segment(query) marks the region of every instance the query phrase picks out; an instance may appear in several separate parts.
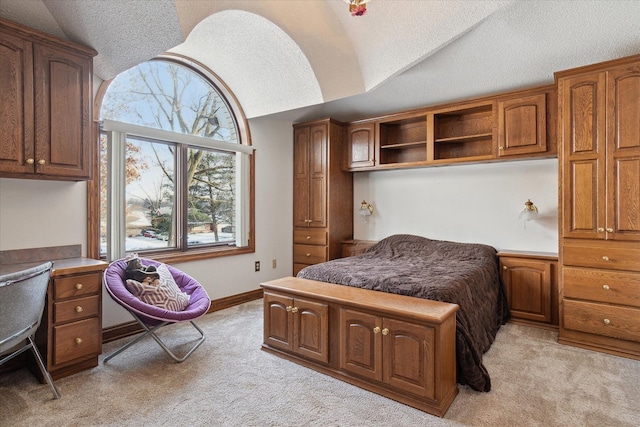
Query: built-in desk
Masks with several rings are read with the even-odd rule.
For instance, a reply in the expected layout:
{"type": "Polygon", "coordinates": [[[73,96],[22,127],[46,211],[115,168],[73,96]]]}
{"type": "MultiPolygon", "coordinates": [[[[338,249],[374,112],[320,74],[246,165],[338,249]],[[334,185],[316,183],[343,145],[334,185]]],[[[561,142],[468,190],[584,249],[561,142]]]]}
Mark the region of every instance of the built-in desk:
{"type": "MultiPolygon", "coordinates": [[[[81,257],[81,245],[71,245],[58,247],[0,251],[0,275],[22,270],[50,260],[54,263],[41,325],[36,334],[36,342],[42,355],[45,360],[45,364],[53,379],[61,378],[77,372],[97,366],[99,356],[102,352],[102,300],[102,274],[108,265],[103,261],[81,257]]],[[[42,379],[39,370],[34,366],[33,372],[42,379]]]]}

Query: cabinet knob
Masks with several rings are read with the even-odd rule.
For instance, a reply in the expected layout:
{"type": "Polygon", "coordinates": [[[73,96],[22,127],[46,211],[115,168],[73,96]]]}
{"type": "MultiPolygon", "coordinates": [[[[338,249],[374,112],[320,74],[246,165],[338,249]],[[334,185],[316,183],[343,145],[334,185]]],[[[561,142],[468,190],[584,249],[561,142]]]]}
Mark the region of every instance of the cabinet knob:
{"type": "Polygon", "coordinates": [[[34,164],[34,159],[32,158],[28,158],[26,161],[27,164],[34,164]]]}
{"type": "Polygon", "coordinates": [[[501,150],[504,150],[504,146],[499,146],[500,151],[501,150]]]}
{"type": "Polygon", "coordinates": [[[292,306],[287,306],[286,309],[287,312],[291,312],[292,308],[292,306]]]}
{"type": "Polygon", "coordinates": [[[604,256],[603,255],[602,260],[607,261],[611,260],[610,259],[608,256],[604,256]]]}
{"type": "Polygon", "coordinates": [[[606,284],[604,286],[603,284],[603,289],[605,290],[609,290],[610,288],[610,286],[606,284]]]}
{"type": "Polygon", "coordinates": [[[607,325],[608,325],[612,322],[607,318],[605,318],[604,320],[603,318],[603,323],[607,325]]]}
{"type": "Polygon", "coordinates": [[[374,335],[375,334],[380,333],[381,330],[379,326],[378,328],[377,326],[373,328],[374,335]]]}
{"type": "Polygon", "coordinates": [[[75,343],[79,345],[80,344],[82,344],[83,340],[79,337],[75,338],[75,343]]]}
{"type": "Polygon", "coordinates": [[[77,290],[81,290],[83,287],[84,286],[80,283],[77,283],[75,286],[75,287],[77,290]]]}
{"type": "Polygon", "coordinates": [[[40,165],[44,165],[46,163],[44,159],[40,159],[39,161],[38,159],[38,164],[40,165]]]}
{"type": "Polygon", "coordinates": [[[389,329],[385,328],[381,330],[382,334],[383,335],[385,336],[388,335],[389,331],[389,329]]]}
{"type": "Polygon", "coordinates": [[[308,240],[312,239],[311,238],[311,236],[307,235],[306,238],[308,240]]]}
{"type": "Polygon", "coordinates": [[[291,311],[292,313],[296,313],[298,312],[298,308],[296,307],[292,307],[291,311]]]}
{"type": "Polygon", "coordinates": [[[76,305],[75,310],[77,313],[81,313],[83,311],[83,307],[81,306],[77,306],[76,305]]]}
{"type": "Polygon", "coordinates": [[[509,268],[507,266],[503,266],[503,270],[507,270],[509,268]]]}
{"type": "Polygon", "coordinates": [[[306,253],[306,256],[309,257],[312,255],[310,253],[306,253]]]}
{"type": "Polygon", "coordinates": [[[604,228],[600,227],[598,227],[597,230],[599,232],[604,232],[604,228]]]}
{"type": "Polygon", "coordinates": [[[613,231],[613,228],[606,228],[606,231],[610,233],[613,233],[614,229],[613,231]]]}

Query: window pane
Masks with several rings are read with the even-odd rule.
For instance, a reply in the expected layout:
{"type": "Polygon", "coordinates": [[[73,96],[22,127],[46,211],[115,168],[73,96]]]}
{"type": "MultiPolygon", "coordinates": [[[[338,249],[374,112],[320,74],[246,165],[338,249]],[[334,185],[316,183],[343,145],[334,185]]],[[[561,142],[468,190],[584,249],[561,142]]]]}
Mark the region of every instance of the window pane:
{"type": "Polygon", "coordinates": [[[119,74],[109,87],[105,94],[101,108],[101,118],[199,136],[235,143],[239,142],[234,118],[228,105],[211,83],[187,67],[169,61],[153,60],[139,65],[119,74]]]}
{"type": "Polygon", "coordinates": [[[99,223],[100,237],[100,256],[105,256],[107,252],[107,226],[108,222],[107,207],[107,180],[108,176],[107,169],[108,164],[107,159],[107,155],[108,139],[106,133],[101,132],[99,138],[100,153],[99,156],[100,160],[99,165],[100,169],[99,173],[100,179],[100,195],[99,199],[100,207],[100,219],[99,223]]]}
{"type": "Polygon", "coordinates": [[[235,187],[236,163],[235,154],[199,148],[188,148],[188,169],[194,171],[188,183],[187,212],[188,219],[187,224],[188,246],[235,243],[235,218],[236,200],[235,187]]]}
{"type": "Polygon", "coordinates": [[[175,184],[176,147],[172,144],[148,141],[129,137],[126,144],[126,252],[150,250],[172,247],[176,247],[176,233],[175,184]]]}

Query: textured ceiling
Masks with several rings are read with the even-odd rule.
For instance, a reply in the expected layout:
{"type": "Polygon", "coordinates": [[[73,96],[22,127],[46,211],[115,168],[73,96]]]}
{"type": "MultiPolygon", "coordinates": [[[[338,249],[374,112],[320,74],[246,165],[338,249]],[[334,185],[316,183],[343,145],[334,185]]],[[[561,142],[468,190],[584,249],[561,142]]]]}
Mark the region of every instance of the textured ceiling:
{"type": "Polygon", "coordinates": [[[427,57],[468,31],[488,16],[513,1],[397,0],[371,0],[365,17],[352,17],[348,12],[348,5],[341,0],[108,0],[28,0],[0,0],[0,16],[25,24],[48,33],[90,46],[99,52],[94,62],[95,75],[104,80],[165,51],[187,54],[215,71],[235,93],[249,118],[322,103],[367,92],[427,57]]]}
{"type": "Polygon", "coordinates": [[[93,63],[96,76],[106,80],[131,67],[166,51],[184,53],[205,64],[224,80],[237,97],[248,118],[276,115],[284,120],[299,121],[329,116],[346,121],[359,118],[537,85],[552,83],[555,71],[640,53],[640,0],[523,0],[505,1],[469,0],[370,0],[366,16],[350,17],[347,4],[338,0],[0,0],[0,16],[48,33],[93,47],[99,52],[93,63]]]}

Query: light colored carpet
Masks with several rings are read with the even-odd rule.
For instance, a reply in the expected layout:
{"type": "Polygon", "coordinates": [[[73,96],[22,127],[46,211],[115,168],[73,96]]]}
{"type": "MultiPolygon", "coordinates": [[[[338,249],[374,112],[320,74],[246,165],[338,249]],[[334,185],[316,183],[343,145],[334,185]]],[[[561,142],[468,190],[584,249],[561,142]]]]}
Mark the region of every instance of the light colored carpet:
{"type": "MultiPolygon", "coordinates": [[[[334,379],[262,351],[262,299],[204,316],[198,323],[207,334],[207,341],[183,364],[175,364],[150,337],[109,361],[93,369],[56,381],[63,399],[53,401],[49,388],[38,383],[28,371],[23,370],[0,376],[0,426],[371,426],[640,426],[640,361],[627,359],[557,344],[555,332],[511,324],[504,325],[484,360],[492,378],[492,392],[480,393],[463,387],[444,418],[439,418],[334,379]]],[[[165,328],[162,336],[179,344],[197,338],[185,325],[165,328]]],[[[120,342],[105,345],[104,352],[108,353],[119,346],[120,342]]]]}

